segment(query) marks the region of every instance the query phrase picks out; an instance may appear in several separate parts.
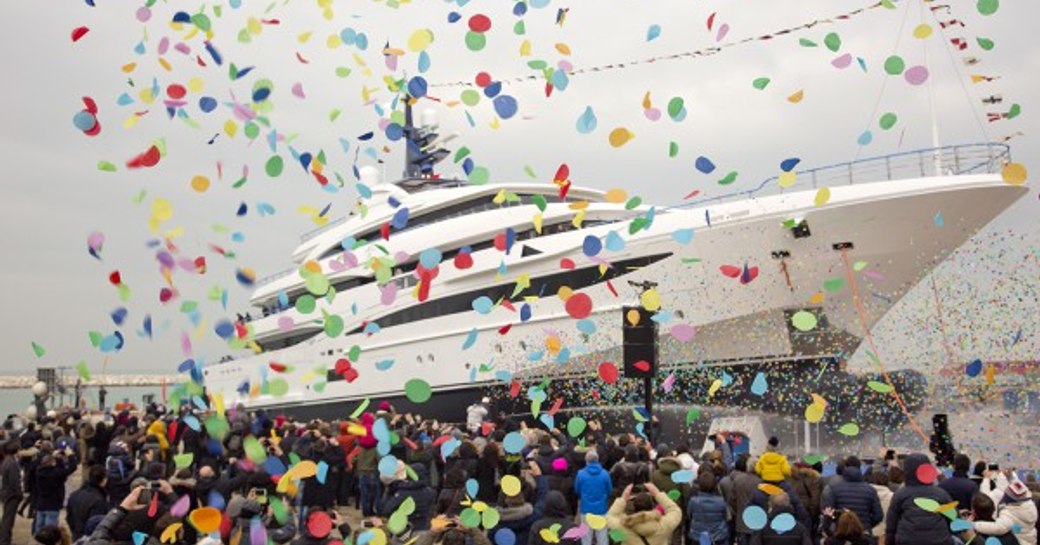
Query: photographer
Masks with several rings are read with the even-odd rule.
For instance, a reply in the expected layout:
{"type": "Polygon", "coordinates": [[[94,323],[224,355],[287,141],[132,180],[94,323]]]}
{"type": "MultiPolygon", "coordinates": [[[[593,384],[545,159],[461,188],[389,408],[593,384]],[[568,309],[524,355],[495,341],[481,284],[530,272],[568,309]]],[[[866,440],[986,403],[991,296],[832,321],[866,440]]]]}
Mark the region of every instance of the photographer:
{"type": "Polygon", "coordinates": [[[442,518],[438,517],[432,526],[431,530],[420,535],[412,545],[491,545],[490,539],[478,528],[468,528],[462,525],[458,518],[442,518]]]}

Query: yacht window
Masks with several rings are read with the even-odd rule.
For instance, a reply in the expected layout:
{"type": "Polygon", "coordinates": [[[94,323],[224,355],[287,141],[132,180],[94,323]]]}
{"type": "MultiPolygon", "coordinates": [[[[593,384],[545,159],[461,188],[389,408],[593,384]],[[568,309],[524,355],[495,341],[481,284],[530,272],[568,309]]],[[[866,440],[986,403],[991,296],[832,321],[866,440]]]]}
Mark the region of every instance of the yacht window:
{"type": "MultiPolygon", "coordinates": [[[[473,299],[484,294],[494,301],[505,299],[518,301],[529,295],[547,296],[555,294],[563,286],[567,286],[576,291],[629,273],[638,268],[646,267],[673,254],[665,253],[615,262],[604,274],[600,276],[599,267],[595,266],[552,274],[531,279],[531,288],[512,297],[514,283],[504,284],[445,297],[413,305],[374,320],[382,329],[443,316],[462,313],[470,311],[473,299]]],[[[363,328],[357,327],[348,334],[355,334],[361,332],[363,328]]]]}
{"type": "Polygon", "coordinates": [[[259,343],[262,351],[266,352],[290,347],[312,338],[321,332],[321,330],[312,330],[295,334],[285,338],[259,343]]]}

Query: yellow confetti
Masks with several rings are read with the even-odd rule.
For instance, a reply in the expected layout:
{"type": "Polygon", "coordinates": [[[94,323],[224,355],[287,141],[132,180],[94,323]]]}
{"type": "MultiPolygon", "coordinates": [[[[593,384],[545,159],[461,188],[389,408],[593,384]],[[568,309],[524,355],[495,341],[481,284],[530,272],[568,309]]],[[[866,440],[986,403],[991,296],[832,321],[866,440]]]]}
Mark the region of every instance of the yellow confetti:
{"type": "Polygon", "coordinates": [[[161,67],[165,69],[167,71],[172,71],[172,67],[168,61],[164,58],[159,56],[158,61],[161,67]]]}
{"type": "Polygon", "coordinates": [[[124,73],[132,73],[136,68],[137,64],[132,62],[133,63],[129,63],[122,66],[121,69],[124,73]]]}
{"type": "Polygon", "coordinates": [[[650,289],[643,292],[640,297],[641,305],[647,310],[651,312],[655,312],[661,308],[661,294],[655,289],[650,289]]]}
{"type": "Polygon", "coordinates": [[[232,138],[236,135],[238,128],[237,123],[233,120],[230,119],[225,122],[224,127],[224,131],[228,136],[232,138]]]}
{"type": "Polygon", "coordinates": [[[800,90],[787,97],[787,100],[792,103],[798,103],[802,101],[804,97],[804,90],[800,90]]]}
{"type": "Polygon", "coordinates": [[[196,93],[201,92],[204,88],[205,84],[203,79],[199,77],[193,77],[187,82],[187,87],[191,92],[196,93]]]}
{"type": "Polygon", "coordinates": [[[515,476],[511,475],[507,475],[502,478],[500,484],[502,491],[506,496],[517,496],[521,491],[521,481],[515,476]]]}
{"type": "Polygon", "coordinates": [[[206,176],[198,175],[193,177],[190,183],[193,190],[199,193],[202,193],[208,190],[211,184],[210,180],[206,176]]]}
{"type": "Polygon", "coordinates": [[[326,45],[328,49],[336,49],[342,45],[342,41],[338,34],[333,34],[328,37],[326,41],[326,45]]]}
{"type": "Polygon", "coordinates": [[[824,415],[825,407],[819,404],[813,403],[808,406],[805,410],[805,419],[810,423],[817,423],[821,421],[824,415]]]}
{"type": "Polygon", "coordinates": [[[563,55],[570,55],[571,51],[570,47],[564,43],[555,43],[555,49],[563,55]]]}
{"type": "Polygon", "coordinates": [[[627,312],[626,317],[627,321],[633,326],[635,326],[639,324],[641,317],[641,315],[639,311],[635,309],[632,309],[627,312]]]}
{"type": "Polygon", "coordinates": [[[311,31],[305,31],[307,32],[300,33],[297,37],[297,41],[302,44],[307,43],[312,36],[313,32],[311,31]]]}
{"type": "Polygon", "coordinates": [[[618,148],[624,145],[636,136],[628,129],[623,127],[619,127],[611,131],[609,135],[609,142],[612,147],[618,148]]]}
{"type": "Polygon", "coordinates": [[[715,379],[709,388],[708,393],[708,397],[712,397],[721,388],[722,384],[721,379],[715,379]]]}
{"type": "Polygon", "coordinates": [[[627,201],[628,196],[627,192],[623,189],[615,188],[607,191],[604,198],[608,202],[614,204],[619,204],[623,203],[627,201]]]}
{"type": "Polygon", "coordinates": [[[565,301],[570,298],[573,294],[573,289],[570,287],[565,285],[560,287],[557,292],[557,296],[563,301],[565,301]]]}
{"type": "Polygon", "coordinates": [[[797,183],[797,176],[795,172],[782,172],[778,177],[778,183],[781,188],[789,188],[797,183]]]}
{"type": "Polygon", "coordinates": [[[652,108],[651,95],[649,91],[647,91],[644,96],[642,102],[642,106],[644,110],[650,109],[652,108]]]}
{"type": "Polygon", "coordinates": [[[536,213],[532,219],[532,223],[536,232],[540,235],[542,234],[543,220],[543,216],[541,212],[536,213]]]}
{"type": "Polygon", "coordinates": [[[259,19],[255,17],[250,17],[247,21],[246,28],[249,33],[253,35],[259,35],[262,30],[262,25],[259,19]]]}
{"type": "Polygon", "coordinates": [[[585,515],[586,524],[593,530],[599,530],[605,528],[606,524],[606,520],[605,516],[589,513],[585,515]]]}
{"type": "Polygon", "coordinates": [[[821,292],[817,292],[811,296],[809,300],[809,304],[814,305],[818,305],[823,303],[825,299],[825,295],[821,292]]]}
{"type": "Polygon", "coordinates": [[[434,41],[434,33],[429,29],[424,28],[414,31],[409,38],[407,44],[408,49],[413,52],[416,53],[423,51],[434,41]]]}
{"type": "Polygon", "coordinates": [[[830,189],[827,187],[821,187],[817,192],[814,199],[814,206],[822,206],[829,202],[831,195],[830,189]]]}
{"type": "Polygon", "coordinates": [[[523,57],[530,56],[531,54],[531,45],[530,41],[525,39],[521,44],[519,50],[519,55],[523,57]]]}
{"type": "Polygon", "coordinates": [[[1027,171],[1024,165],[1017,163],[1009,163],[1002,168],[1002,178],[1004,182],[1013,185],[1019,185],[1024,184],[1027,179],[1027,171]]]}
{"type": "Polygon", "coordinates": [[[913,31],[913,36],[918,39],[925,39],[931,36],[933,31],[932,27],[930,25],[922,23],[917,26],[913,31]]]}

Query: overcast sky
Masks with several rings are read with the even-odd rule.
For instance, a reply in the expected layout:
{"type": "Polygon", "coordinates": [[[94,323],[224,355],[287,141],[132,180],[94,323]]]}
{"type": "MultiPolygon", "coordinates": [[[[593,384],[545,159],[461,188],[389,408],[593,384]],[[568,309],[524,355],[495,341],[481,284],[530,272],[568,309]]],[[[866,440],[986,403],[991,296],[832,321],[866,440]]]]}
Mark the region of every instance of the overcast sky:
{"type": "MultiPolygon", "coordinates": [[[[298,235],[316,227],[297,207],[332,205],[331,217],[345,215],[357,197],[352,189],[330,195],[288,160],[284,174],[271,180],[262,167],[270,153],[262,137],[250,145],[240,129],[233,139],[222,133],[229,109],[202,114],[196,104],[203,94],[225,102],[232,91],[244,101],[258,78],[274,81],[272,122],[301,151],[326,150],[331,171],[348,176],[356,147],[386,145],[385,137],[359,143],[357,135],[377,129],[374,108],[362,106],[362,87],[379,90],[373,96],[385,100],[383,42],[403,49],[414,30],[428,27],[435,35],[426,77],[431,83],[470,80],[481,70],[502,79],[531,74],[528,59],[569,60],[577,69],[712,47],[722,24],[730,27],[720,44],[776,31],[866,6],[866,0],[648,2],[611,0],[552,2],[525,15],[526,36],[515,36],[511,2],[485,0],[466,3],[420,0],[394,10],[381,1],[337,2],[332,20],[325,20],[314,1],[268,3],[249,0],[213,19],[213,43],[226,59],[223,67],[200,68],[191,60],[202,51],[199,38],[190,39],[191,58],[172,49],[185,36],[167,24],[179,2],[158,3],[145,24],[136,19],[138,3],[97,0],[98,8],[67,1],[59,10],[44,2],[15,2],[7,6],[0,58],[9,73],[0,89],[0,141],[6,172],[0,204],[5,372],[29,372],[39,365],[74,365],[82,359],[98,374],[105,359],[88,343],[88,330],[115,331],[108,313],[122,304],[106,276],[117,269],[131,289],[126,348],[107,362],[108,371],[172,370],[181,359],[180,336],[193,328],[179,308],[184,300],[199,301],[204,329],[194,338],[195,354],[212,359],[224,353],[212,332],[213,321],[246,308],[249,291],[235,284],[234,269],[251,266],[261,276],[286,268],[298,235]],[[210,267],[205,277],[176,272],[179,300],[164,308],[157,299],[162,282],[149,240],[150,203],[158,197],[171,201],[175,213],[162,232],[182,226],[185,233],[175,241],[184,256],[206,255],[210,267]],[[190,113],[202,129],[168,119],[160,104],[117,106],[120,93],[136,94],[156,77],[161,88],[198,76],[204,91],[190,94],[190,113]],[[493,22],[484,51],[470,52],[464,42],[467,18],[483,10],[493,22]],[[91,139],[72,126],[84,95],[98,100],[102,133],[91,139]],[[169,152],[154,169],[126,170],[123,163],[163,137],[169,152]],[[346,46],[330,49],[326,41],[348,26],[366,35],[370,43],[366,52],[346,46]],[[278,19],[245,44],[237,40],[249,17],[278,19]],[[100,263],[86,254],[86,239],[94,231],[104,232],[106,242],[100,263]],[[147,313],[156,321],[156,340],[146,342],[134,333],[147,313]],[[162,37],[169,37],[172,72],[162,70],[156,50],[162,37]],[[206,297],[214,285],[230,290],[228,311],[206,297]],[[228,63],[257,68],[239,82],[228,82],[228,63]],[[197,174],[211,178],[213,187],[200,195],[188,183],[197,174]],[[208,249],[212,243],[235,251],[235,259],[224,259],[208,249]],[[261,201],[275,206],[276,215],[260,218],[255,209],[261,201]],[[83,24],[91,30],[77,43],[70,42],[70,31],[83,24]],[[251,170],[246,186],[233,190],[244,164],[251,170]],[[133,128],[123,129],[125,118],[149,110],[133,128]],[[100,159],[119,165],[116,174],[97,170],[100,159]],[[29,342],[38,341],[48,353],[38,361],[29,342]],[[647,43],[648,27],[660,24],[660,37],[647,43]],[[522,40],[530,40],[532,57],[519,56],[522,40]],[[373,72],[369,78],[353,58],[357,53],[373,72]],[[570,8],[562,25],[555,24],[559,7],[570,8]],[[446,22],[452,9],[464,15],[455,25],[446,22]],[[234,215],[242,201],[251,209],[245,218],[234,215]],[[336,77],[337,67],[352,68],[347,78],[336,77]],[[565,58],[554,45],[563,43],[572,53],[565,58]],[[138,66],[128,75],[120,67],[133,62],[138,66]],[[306,99],[290,91],[299,82],[306,99]],[[712,32],[705,21],[717,11],[712,32]],[[144,55],[132,51],[144,39],[144,55]],[[350,142],[345,155],[339,139],[350,142]]],[[[489,100],[469,110],[476,127],[468,126],[463,107],[438,107],[444,132],[461,132],[453,146],[469,146],[476,161],[490,170],[493,181],[526,180],[525,165],[547,184],[559,163],[569,163],[574,183],[605,189],[621,187],[651,203],[674,204],[696,188],[706,197],[723,193],[715,178],[698,174],[692,165],[699,155],[709,156],[723,172],[739,171],[738,181],[725,190],[747,189],[776,173],[781,159],[799,156],[808,167],[930,145],[927,89],[884,74],[880,65],[895,52],[914,65],[929,59],[943,144],[981,142],[1021,131],[1026,135],[1012,140],[1014,156],[1032,172],[1040,172],[1040,147],[1033,108],[1040,88],[1040,43],[1035,37],[1040,3],[1006,1],[995,15],[982,17],[971,2],[956,2],[953,17],[968,25],[947,30],[971,42],[967,52],[951,52],[938,32],[924,41],[910,35],[922,15],[903,1],[896,10],[873,9],[848,21],[828,24],[773,40],[728,48],[712,57],[655,63],[571,77],[569,88],[546,99],[542,81],[505,84],[504,92],[519,99],[520,113],[494,130],[489,100]],[[654,106],[664,110],[670,97],[683,97],[689,115],[681,122],[647,120],[640,104],[649,90],[654,106]],[[587,105],[596,110],[599,126],[591,135],[578,134],[574,124],[587,105]],[[985,112],[1005,110],[1016,101],[1025,112],[1015,120],[987,124],[985,112]],[[606,134],[614,127],[628,127],[636,137],[620,150],[609,147],[606,134]],[[864,60],[868,70],[834,68],[830,61],[846,51],[864,60]],[[898,113],[899,122],[890,132],[877,129],[877,117],[888,111],[898,113]],[[829,31],[842,37],[839,54],[822,46],[829,31]],[[971,85],[970,72],[1002,77],[994,83],[971,85]],[[856,137],[872,127],[874,142],[860,150],[856,137]],[[1002,94],[1003,105],[983,106],[980,97],[1002,94]],[[772,79],[766,90],[755,90],[750,83],[761,76],[772,79]],[[975,37],[992,38],[996,48],[982,52],[975,37]],[[794,105],[785,98],[801,89],[805,99],[794,105]],[[817,49],[799,46],[799,37],[819,42],[817,49]],[[978,56],[980,64],[965,68],[963,56],[978,56]],[[678,142],[679,156],[668,158],[668,144],[678,142]]],[[[1036,241],[1037,196],[1033,190],[995,226],[1036,241]]],[[[461,87],[431,87],[430,94],[447,101],[458,99],[461,87]]],[[[400,58],[398,73],[418,74],[416,53],[400,58]]],[[[389,178],[401,171],[399,149],[386,158],[389,178]]],[[[991,282],[973,273],[965,281],[991,282]]]]}

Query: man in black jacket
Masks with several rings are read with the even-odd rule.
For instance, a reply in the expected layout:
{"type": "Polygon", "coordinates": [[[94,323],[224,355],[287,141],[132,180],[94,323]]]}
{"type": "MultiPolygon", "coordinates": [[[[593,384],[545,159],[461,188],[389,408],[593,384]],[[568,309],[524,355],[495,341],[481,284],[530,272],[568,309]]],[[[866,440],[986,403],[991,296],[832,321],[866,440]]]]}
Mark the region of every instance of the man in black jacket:
{"type": "Polygon", "coordinates": [[[23,497],[21,469],[17,459],[17,453],[19,449],[19,442],[12,440],[5,445],[3,461],[0,465],[0,499],[3,505],[3,513],[0,522],[0,545],[11,545],[12,533],[18,506],[23,497]]]}
{"type": "MultiPolygon", "coordinates": [[[[885,545],[948,545],[951,541],[951,534],[948,521],[942,514],[924,510],[917,501],[923,498],[931,499],[941,505],[951,502],[949,494],[944,490],[934,485],[932,480],[923,482],[918,475],[919,468],[929,463],[927,455],[914,453],[908,456],[903,463],[906,477],[905,486],[895,493],[891,500],[885,521],[885,545]]],[[[929,472],[922,471],[922,476],[929,472]]]]}
{"type": "Polygon", "coordinates": [[[821,503],[823,509],[832,508],[838,511],[846,509],[856,514],[865,529],[869,532],[884,520],[884,516],[877,491],[871,485],[864,481],[861,469],[861,461],[856,456],[850,456],[846,460],[842,469],[840,478],[833,479],[830,484],[826,486],[823,492],[821,503]]]}
{"type": "Polygon", "coordinates": [[[953,460],[953,476],[939,483],[939,487],[947,491],[953,500],[958,501],[958,510],[970,510],[974,496],[979,490],[978,486],[968,475],[971,464],[969,457],[963,454],[957,454],[953,460]]]}
{"type": "Polygon", "coordinates": [[[106,472],[103,466],[91,466],[88,472],[87,479],[81,488],[71,494],[67,503],[67,522],[74,540],[78,539],[84,535],[88,520],[95,515],[105,515],[107,511],[107,496],[104,488],[106,483],[106,472]]]}

